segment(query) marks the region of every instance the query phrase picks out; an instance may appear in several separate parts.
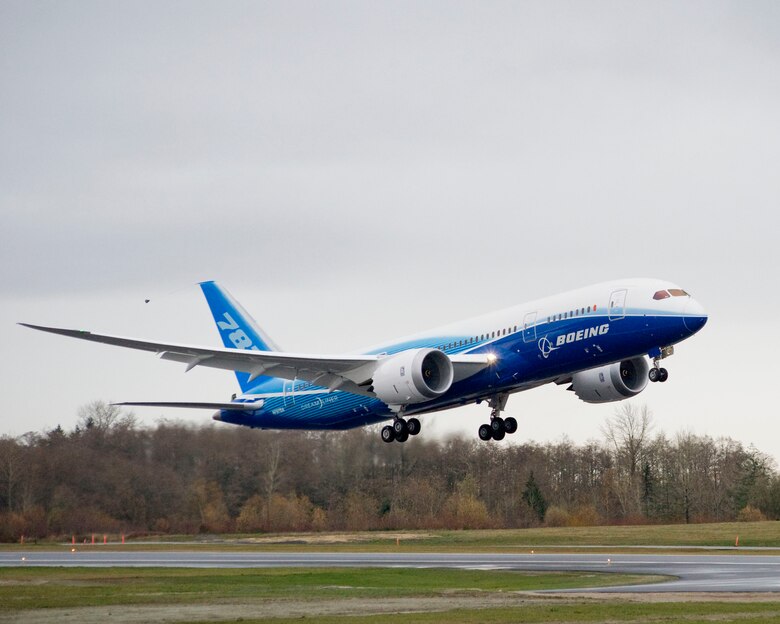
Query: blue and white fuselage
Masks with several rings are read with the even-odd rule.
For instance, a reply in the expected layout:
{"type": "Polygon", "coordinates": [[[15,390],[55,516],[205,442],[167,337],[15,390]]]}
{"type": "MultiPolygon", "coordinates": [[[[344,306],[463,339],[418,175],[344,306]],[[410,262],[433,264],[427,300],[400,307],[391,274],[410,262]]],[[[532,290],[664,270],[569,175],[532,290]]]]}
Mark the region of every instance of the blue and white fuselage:
{"type": "MultiPolygon", "coordinates": [[[[419,431],[419,420],[412,418],[407,432],[405,418],[485,400],[493,407],[494,423],[480,427],[480,437],[490,439],[488,429],[492,424],[494,440],[503,438],[500,414],[510,394],[549,383],[567,384],[583,400],[594,403],[620,400],[640,393],[649,381],[665,381],[668,374],[658,363],[673,352],[672,346],[699,331],[708,319],[703,307],[686,292],[667,281],[653,279],[628,279],[598,284],[451,324],[357,352],[333,356],[286,353],[273,343],[243,308],[215,281],[200,284],[223,340],[224,349],[167,344],[54,328],[30,326],[46,331],[109,344],[158,352],[161,358],[186,363],[188,370],[197,365],[234,370],[242,391],[228,403],[132,403],[128,404],[218,408],[214,418],[223,422],[254,427],[280,429],[348,429],[393,418],[397,434],[383,430],[384,441],[403,440],[419,431]]],[[[512,434],[517,422],[507,418],[506,432],[512,434]]]]}

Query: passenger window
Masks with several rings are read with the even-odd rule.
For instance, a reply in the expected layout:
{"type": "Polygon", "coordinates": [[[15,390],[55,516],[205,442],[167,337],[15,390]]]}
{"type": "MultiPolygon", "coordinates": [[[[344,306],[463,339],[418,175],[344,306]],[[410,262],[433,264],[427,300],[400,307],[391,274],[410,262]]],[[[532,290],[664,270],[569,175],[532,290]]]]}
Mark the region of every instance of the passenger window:
{"type": "Polygon", "coordinates": [[[591,306],[588,306],[587,308],[587,312],[590,313],[591,311],[591,306]]]}
{"type": "Polygon", "coordinates": [[[670,294],[665,290],[660,290],[655,293],[653,297],[654,300],[660,300],[665,299],[670,297],[670,294]]]}

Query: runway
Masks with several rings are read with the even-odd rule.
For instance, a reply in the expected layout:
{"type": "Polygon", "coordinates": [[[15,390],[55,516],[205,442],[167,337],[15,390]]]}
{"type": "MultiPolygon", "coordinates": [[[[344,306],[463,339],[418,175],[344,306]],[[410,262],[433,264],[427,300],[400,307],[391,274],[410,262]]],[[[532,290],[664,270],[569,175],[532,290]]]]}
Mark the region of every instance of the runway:
{"type": "Polygon", "coordinates": [[[258,567],[366,567],[447,568],[532,571],[579,571],[663,575],[677,577],[665,583],[625,586],[582,591],[615,592],[780,592],[780,556],[741,555],[637,554],[520,554],[392,553],[279,553],[257,552],[135,551],[98,551],[89,549],[72,552],[0,552],[0,566],[133,567],[253,568],[258,567]]]}

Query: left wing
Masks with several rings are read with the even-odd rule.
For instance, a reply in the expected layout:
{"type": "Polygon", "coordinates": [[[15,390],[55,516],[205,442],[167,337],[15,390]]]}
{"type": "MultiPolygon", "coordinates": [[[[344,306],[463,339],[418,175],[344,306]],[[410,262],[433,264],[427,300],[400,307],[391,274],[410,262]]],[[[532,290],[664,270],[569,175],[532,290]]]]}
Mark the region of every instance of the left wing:
{"type": "MultiPolygon", "coordinates": [[[[304,380],[332,390],[340,390],[355,394],[375,396],[367,389],[380,360],[387,356],[369,355],[316,355],[223,348],[212,348],[147,341],[116,336],[98,334],[87,331],[57,328],[21,323],[19,325],[46,332],[111,345],[158,353],[161,358],[186,364],[186,372],[197,366],[202,366],[249,373],[249,381],[263,375],[292,380],[304,380]]],[[[454,369],[455,381],[476,374],[494,360],[487,354],[450,356],[454,369]]]]}

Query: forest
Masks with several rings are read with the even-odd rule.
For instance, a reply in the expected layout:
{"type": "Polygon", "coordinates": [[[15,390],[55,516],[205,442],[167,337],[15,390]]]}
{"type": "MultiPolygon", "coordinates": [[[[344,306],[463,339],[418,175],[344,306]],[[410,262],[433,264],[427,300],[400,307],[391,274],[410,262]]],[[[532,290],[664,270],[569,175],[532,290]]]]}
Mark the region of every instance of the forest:
{"type": "Polygon", "coordinates": [[[404,444],[383,444],[375,427],[339,432],[264,431],[219,424],[196,426],[179,421],[161,421],[152,427],[139,426],[133,414],[99,401],[83,407],[72,432],[58,427],[50,431],[0,438],[0,537],[1,541],[103,533],[128,535],[413,529],[503,528],[778,519],[780,515],[780,478],[772,458],[736,440],[682,432],[671,434],[656,431],[649,408],[625,403],[605,422],[596,441],[576,445],[564,437],[557,442],[488,443],[456,437],[440,441],[419,436],[404,444]]]}

